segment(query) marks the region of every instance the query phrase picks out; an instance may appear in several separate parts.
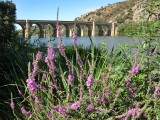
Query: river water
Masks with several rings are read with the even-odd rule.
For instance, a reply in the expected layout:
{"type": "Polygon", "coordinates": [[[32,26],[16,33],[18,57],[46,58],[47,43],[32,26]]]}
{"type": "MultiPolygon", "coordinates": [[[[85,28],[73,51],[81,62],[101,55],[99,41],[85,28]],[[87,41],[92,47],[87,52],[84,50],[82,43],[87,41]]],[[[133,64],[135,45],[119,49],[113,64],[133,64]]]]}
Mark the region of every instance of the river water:
{"type": "MultiPolygon", "coordinates": [[[[132,37],[126,37],[116,36],[112,37],[108,36],[101,36],[97,37],[91,37],[92,40],[95,46],[96,46],[102,43],[103,42],[105,42],[107,46],[106,45],[107,49],[117,48],[119,43],[124,45],[125,44],[138,44],[143,41],[143,40],[142,36],[141,39],[138,37],[130,38],[132,37]]],[[[30,40],[29,41],[30,44],[33,44],[38,47],[41,46],[56,46],[58,43],[58,38],[49,38],[49,37],[37,39],[39,38],[36,36],[32,36],[30,40]]],[[[84,47],[88,47],[90,44],[90,38],[88,37],[77,37],[77,44],[79,45],[83,45],[84,47]]],[[[71,37],[62,37],[63,44],[66,46],[71,45],[73,45],[73,38],[71,37]]]]}

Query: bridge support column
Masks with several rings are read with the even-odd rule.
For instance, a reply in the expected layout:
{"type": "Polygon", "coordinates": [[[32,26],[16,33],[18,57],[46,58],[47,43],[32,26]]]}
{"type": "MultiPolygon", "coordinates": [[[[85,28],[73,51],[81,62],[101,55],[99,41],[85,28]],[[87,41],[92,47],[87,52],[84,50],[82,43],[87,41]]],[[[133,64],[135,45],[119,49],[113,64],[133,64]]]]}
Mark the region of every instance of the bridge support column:
{"type": "Polygon", "coordinates": [[[95,22],[93,22],[92,30],[92,34],[93,38],[95,35],[96,25],[95,27],[95,22]]]}
{"type": "Polygon", "coordinates": [[[116,23],[115,26],[115,36],[119,35],[118,34],[118,23],[116,23]]]}
{"type": "Polygon", "coordinates": [[[84,35],[84,26],[81,26],[81,37],[85,36],[84,35]]]}
{"type": "Polygon", "coordinates": [[[44,33],[43,37],[45,38],[46,36],[46,29],[43,29],[44,33]]]}
{"type": "Polygon", "coordinates": [[[115,23],[112,23],[111,32],[111,36],[115,36],[115,23]]]}
{"type": "Polygon", "coordinates": [[[24,38],[25,36],[25,41],[27,41],[30,37],[30,27],[29,20],[26,20],[25,33],[24,38]]]}
{"type": "Polygon", "coordinates": [[[69,28],[69,37],[72,37],[73,35],[74,30],[74,26],[70,25],[69,28]]]}
{"type": "Polygon", "coordinates": [[[69,37],[72,37],[73,31],[71,27],[69,30],[69,37]]]}

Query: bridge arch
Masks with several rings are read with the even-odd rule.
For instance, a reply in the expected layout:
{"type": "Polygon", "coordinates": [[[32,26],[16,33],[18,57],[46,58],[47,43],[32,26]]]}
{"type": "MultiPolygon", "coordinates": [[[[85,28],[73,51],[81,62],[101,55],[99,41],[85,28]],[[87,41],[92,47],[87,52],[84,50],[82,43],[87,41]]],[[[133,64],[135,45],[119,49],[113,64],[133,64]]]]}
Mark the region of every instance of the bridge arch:
{"type": "Polygon", "coordinates": [[[25,37],[25,26],[23,24],[19,23],[15,23],[15,27],[18,32],[19,36],[23,38],[25,37]]]}
{"type": "Polygon", "coordinates": [[[98,29],[97,34],[99,36],[104,36],[104,34],[103,25],[97,25],[98,29]]]}
{"type": "MultiPolygon", "coordinates": [[[[38,27],[39,30],[37,34],[39,37],[45,37],[45,33],[46,35],[45,30],[45,26],[40,24],[40,23],[33,22],[35,23],[31,23],[30,26],[31,27],[36,26],[32,29],[37,29],[38,27]]],[[[32,33],[31,31],[30,36],[32,33]]]]}
{"type": "Polygon", "coordinates": [[[85,25],[87,26],[87,30],[88,36],[92,36],[92,25],[85,25]]]}

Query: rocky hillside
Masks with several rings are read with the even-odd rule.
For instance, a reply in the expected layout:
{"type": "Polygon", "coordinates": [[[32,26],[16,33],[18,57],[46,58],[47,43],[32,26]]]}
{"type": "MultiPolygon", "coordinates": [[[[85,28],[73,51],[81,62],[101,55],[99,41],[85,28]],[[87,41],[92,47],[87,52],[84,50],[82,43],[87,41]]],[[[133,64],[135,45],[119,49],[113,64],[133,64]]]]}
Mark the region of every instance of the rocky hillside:
{"type": "Polygon", "coordinates": [[[152,2],[154,1],[156,4],[156,9],[155,7],[154,12],[159,13],[159,15],[153,15],[151,16],[151,20],[155,20],[160,19],[160,0],[126,0],[126,1],[116,3],[112,4],[107,4],[109,5],[100,8],[96,10],[85,14],[80,16],[81,17],[76,18],[75,21],[92,21],[109,22],[118,22],[122,23],[131,22],[138,22],[140,21],[142,17],[148,18],[146,10],[148,9],[148,5],[146,3],[152,2]]]}

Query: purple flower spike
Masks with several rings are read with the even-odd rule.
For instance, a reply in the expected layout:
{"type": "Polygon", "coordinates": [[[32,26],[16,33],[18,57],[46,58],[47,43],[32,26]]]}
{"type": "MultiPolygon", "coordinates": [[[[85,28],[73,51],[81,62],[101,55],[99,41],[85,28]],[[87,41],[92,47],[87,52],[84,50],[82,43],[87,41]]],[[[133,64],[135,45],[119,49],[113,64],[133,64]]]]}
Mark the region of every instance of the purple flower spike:
{"type": "Polygon", "coordinates": [[[138,55],[138,52],[136,52],[133,57],[133,60],[136,61],[138,57],[139,53],[138,55]]]}
{"type": "Polygon", "coordinates": [[[67,114],[67,111],[65,107],[61,106],[54,106],[53,105],[52,110],[56,111],[60,114],[65,115],[67,114]]]}
{"type": "Polygon", "coordinates": [[[83,68],[83,63],[81,59],[79,57],[78,59],[78,63],[81,68],[83,68]]]}
{"type": "Polygon", "coordinates": [[[138,65],[134,65],[132,68],[131,74],[133,75],[138,73],[138,72],[140,68],[140,64],[136,64],[138,65]]]}
{"type": "Polygon", "coordinates": [[[26,83],[27,81],[27,87],[32,94],[38,87],[38,85],[36,83],[34,78],[32,79],[27,79],[26,83]]]}
{"type": "Polygon", "coordinates": [[[60,28],[60,26],[57,22],[56,27],[58,35],[59,38],[62,39],[62,34],[60,28]]]}
{"type": "Polygon", "coordinates": [[[67,79],[68,83],[72,83],[74,79],[74,78],[73,74],[69,73],[68,76],[68,81],[67,79]]]}
{"type": "Polygon", "coordinates": [[[81,105],[80,101],[78,101],[76,102],[71,105],[71,109],[73,110],[77,110],[80,106],[81,105]]]}
{"type": "Polygon", "coordinates": [[[36,61],[40,60],[42,56],[42,52],[38,51],[38,53],[36,55],[36,61]]]}
{"type": "Polygon", "coordinates": [[[130,115],[134,115],[134,110],[135,112],[134,108],[132,108],[128,110],[127,114],[130,115]]]}
{"type": "Polygon", "coordinates": [[[60,43],[58,46],[59,51],[63,56],[63,53],[65,50],[63,43],[60,43]]]}
{"type": "Polygon", "coordinates": [[[51,59],[51,61],[55,59],[55,55],[53,47],[49,47],[48,50],[48,55],[50,61],[51,59]]]}
{"type": "Polygon", "coordinates": [[[11,101],[10,105],[11,109],[14,109],[15,107],[15,105],[12,98],[11,101]]]}
{"type": "Polygon", "coordinates": [[[91,104],[89,104],[85,110],[84,112],[85,114],[89,114],[91,112],[95,110],[93,105],[91,104]]]}
{"type": "Polygon", "coordinates": [[[48,115],[51,119],[53,116],[53,110],[51,110],[48,114],[48,115]]]}
{"type": "Polygon", "coordinates": [[[90,75],[87,80],[86,85],[88,89],[92,89],[91,88],[93,84],[94,80],[92,76],[93,75],[90,75]]]}
{"type": "Polygon", "coordinates": [[[157,91],[157,96],[160,100],[160,91],[157,91]]]}
{"type": "Polygon", "coordinates": [[[67,113],[66,108],[64,107],[59,107],[58,112],[60,113],[58,114],[66,115],[67,113]]]}
{"type": "Polygon", "coordinates": [[[75,35],[73,35],[73,41],[75,47],[77,43],[77,36],[75,35]]]}
{"type": "Polygon", "coordinates": [[[29,110],[28,112],[24,107],[21,107],[21,111],[24,115],[29,116],[32,114],[29,110]]]}
{"type": "Polygon", "coordinates": [[[35,103],[40,104],[44,103],[43,102],[43,100],[38,98],[38,96],[35,96],[34,99],[35,99],[35,103]]]}

